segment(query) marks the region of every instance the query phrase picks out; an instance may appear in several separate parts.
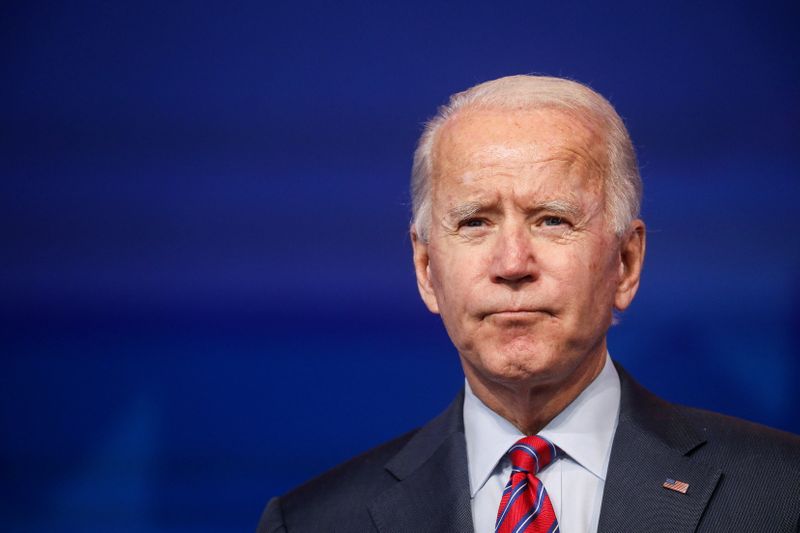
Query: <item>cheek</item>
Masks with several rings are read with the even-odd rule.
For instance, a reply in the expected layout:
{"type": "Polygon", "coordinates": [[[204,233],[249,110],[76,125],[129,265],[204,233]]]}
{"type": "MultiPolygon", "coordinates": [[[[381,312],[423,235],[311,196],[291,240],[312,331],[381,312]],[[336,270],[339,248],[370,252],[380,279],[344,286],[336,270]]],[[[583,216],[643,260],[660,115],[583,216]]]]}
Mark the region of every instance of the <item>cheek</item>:
{"type": "Polygon", "coordinates": [[[429,268],[431,284],[438,303],[441,311],[445,315],[453,296],[458,294],[459,287],[458,278],[452,270],[450,263],[445,254],[437,253],[431,255],[431,259],[429,268]]]}
{"type": "Polygon", "coordinates": [[[603,250],[582,249],[573,253],[551,254],[546,262],[546,267],[562,290],[562,297],[567,301],[581,302],[592,301],[602,306],[616,286],[618,274],[614,260],[603,250]]]}
{"type": "Polygon", "coordinates": [[[481,280],[485,275],[486,262],[477,250],[473,254],[467,253],[437,253],[431,257],[431,264],[430,269],[432,285],[443,314],[451,314],[462,311],[467,308],[481,280]]]}
{"type": "Polygon", "coordinates": [[[613,305],[613,300],[619,280],[618,279],[619,274],[613,254],[604,253],[600,253],[595,255],[587,262],[587,275],[586,277],[589,282],[586,291],[598,310],[610,309],[613,305]]]}

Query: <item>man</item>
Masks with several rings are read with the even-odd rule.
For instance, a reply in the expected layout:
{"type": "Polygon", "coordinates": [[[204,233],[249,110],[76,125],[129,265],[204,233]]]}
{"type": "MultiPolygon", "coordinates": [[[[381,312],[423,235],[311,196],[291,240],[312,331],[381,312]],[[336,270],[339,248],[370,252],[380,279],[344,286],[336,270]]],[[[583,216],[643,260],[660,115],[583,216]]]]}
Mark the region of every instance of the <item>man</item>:
{"type": "Polygon", "coordinates": [[[735,419],[666,403],[650,394],[609,359],[605,336],[614,316],[628,307],[637,291],[645,250],[645,226],[638,216],[642,188],[634,151],[623,122],[604,98],[576,82],[548,77],[514,76],[483,83],[455,96],[426,127],[416,151],[412,178],[413,216],[411,235],[419,291],[429,310],[440,315],[459,354],[466,379],[465,389],[447,410],[429,424],[350,461],[268,504],[259,527],[260,532],[339,531],[415,532],[420,531],[560,531],[566,533],[594,531],[800,531],[800,438],[735,419]]]}

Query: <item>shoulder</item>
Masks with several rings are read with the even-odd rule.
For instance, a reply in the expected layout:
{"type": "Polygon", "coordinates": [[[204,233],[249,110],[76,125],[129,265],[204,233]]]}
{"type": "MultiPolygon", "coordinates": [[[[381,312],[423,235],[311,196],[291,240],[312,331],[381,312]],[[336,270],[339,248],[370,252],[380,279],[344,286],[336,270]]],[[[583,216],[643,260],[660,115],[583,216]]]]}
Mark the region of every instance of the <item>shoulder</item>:
{"type": "Polygon", "coordinates": [[[615,468],[625,472],[617,476],[616,481],[624,484],[632,474],[629,465],[634,463],[638,469],[668,477],[677,469],[694,485],[709,487],[708,500],[701,523],[702,530],[735,530],[734,525],[749,524],[753,526],[737,530],[756,530],[795,531],[800,515],[800,437],[792,434],[733,417],[705,410],[670,403],[652,394],[637,383],[618,366],[622,388],[619,422],[611,456],[616,458],[615,468]],[[658,468],[647,470],[651,465],[662,465],[658,468]]]}
{"type": "Polygon", "coordinates": [[[663,530],[664,524],[679,519],[697,531],[796,531],[800,522],[800,437],[733,417],[668,402],[650,393],[617,364],[621,387],[620,411],[612,448],[602,505],[601,524],[612,530],[663,530]],[[661,488],[667,478],[684,482],[688,491],[681,496],[661,488]]]}
{"type": "MultiPolygon", "coordinates": [[[[466,468],[466,454],[463,443],[463,389],[445,410],[421,428],[407,433],[356,457],[268,503],[259,525],[259,533],[272,533],[310,531],[368,531],[374,528],[370,507],[375,512],[376,502],[381,501],[380,512],[392,514],[396,509],[392,506],[403,505],[402,509],[419,509],[419,501],[400,503],[394,500],[390,503],[379,499],[387,494],[399,494],[391,492],[401,480],[407,483],[408,491],[399,495],[415,494],[419,487],[414,480],[418,480],[417,474],[421,471],[433,476],[444,471],[454,477],[466,468]]],[[[428,505],[428,508],[446,507],[452,502],[443,496],[440,507],[428,505]]],[[[450,495],[461,493],[450,490],[450,495]]],[[[468,479],[464,471],[463,480],[468,479]]],[[[431,504],[426,498],[423,503],[431,504]]]]}
{"type": "Polygon", "coordinates": [[[709,530],[720,529],[720,524],[743,524],[750,520],[756,529],[779,531],[793,531],[800,526],[800,437],[795,435],[729,416],[693,408],[677,407],[706,441],[689,456],[694,460],[710,466],[720,473],[719,481],[703,520],[709,530]]]}
{"type": "Polygon", "coordinates": [[[419,430],[414,430],[370,450],[328,471],[281,496],[270,501],[259,523],[259,533],[314,530],[325,524],[336,525],[335,529],[345,531],[358,530],[368,526],[371,522],[366,503],[371,496],[382,491],[394,482],[394,476],[384,467],[408,442],[419,430]]]}
{"type": "Polygon", "coordinates": [[[384,466],[409,441],[418,430],[414,430],[361,454],[309,481],[291,491],[281,498],[284,504],[284,509],[290,508],[293,503],[302,501],[305,507],[311,504],[321,506],[334,505],[373,493],[394,479],[384,466]]]}
{"type": "Polygon", "coordinates": [[[740,460],[744,457],[759,458],[765,461],[793,465],[796,469],[800,464],[800,436],[734,417],[710,411],[668,402],[654,395],[635,381],[621,366],[617,365],[622,387],[620,421],[633,424],[650,434],[657,436],[670,446],[681,450],[688,455],[705,457],[716,461],[740,460]]]}
{"type": "Polygon", "coordinates": [[[768,452],[780,459],[800,461],[800,436],[731,416],[696,408],[681,406],[675,406],[688,418],[692,420],[696,428],[710,439],[719,442],[735,444],[739,451],[748,451],[757,449],[764,453],[768,452]]]}
{"type": "Polygon", "coordinates": [[[788,479],[792,476],[795,483],[800,484],[800,436],[730,416],[695,408],[680,406],[673,406],[681,414],[704,439],[705,443],[694,452],[693,456],[724,469],[729,475],[735,473],[748,473],[769,479],[788,479]]]}

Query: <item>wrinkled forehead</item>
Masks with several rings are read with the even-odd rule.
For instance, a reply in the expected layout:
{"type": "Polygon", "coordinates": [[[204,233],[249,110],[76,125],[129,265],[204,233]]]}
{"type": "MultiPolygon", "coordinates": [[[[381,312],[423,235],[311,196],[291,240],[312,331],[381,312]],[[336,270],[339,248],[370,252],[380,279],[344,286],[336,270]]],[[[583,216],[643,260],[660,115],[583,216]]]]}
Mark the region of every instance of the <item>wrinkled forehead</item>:
{"type": "Polygon", "coordinates": [[[442,125],[435,140],[432,152],[432,177],[435,184],[455,180],[471,179],[483,173],[490,174],[499,167],[505,172],[524,172],[539,165],[574,167],[584,167],[583,173],[598,180],[601,186],[608,164],[607,146],[602,128],[595,122],[576,112],[553,107],[538,107],[530,109],[469,109],[461,110],[442,125]]]}

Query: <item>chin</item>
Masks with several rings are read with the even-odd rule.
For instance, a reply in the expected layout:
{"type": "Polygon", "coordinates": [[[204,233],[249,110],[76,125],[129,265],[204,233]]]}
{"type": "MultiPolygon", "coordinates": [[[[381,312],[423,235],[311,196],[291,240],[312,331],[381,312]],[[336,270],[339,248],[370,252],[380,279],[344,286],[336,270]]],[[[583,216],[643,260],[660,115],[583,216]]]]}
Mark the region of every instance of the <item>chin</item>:
{"type": "Polygon", "coordinates": [[[484,352],[491,355],[484,357],[478,357],[480,371],[493,381],[512,383],[537,382],[550,381],[559,376],[563,371],[564,358],[558,357],[547,348],[535,343],[531,344],[520,341],[484,352]]]}

